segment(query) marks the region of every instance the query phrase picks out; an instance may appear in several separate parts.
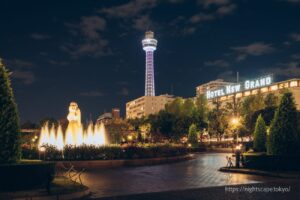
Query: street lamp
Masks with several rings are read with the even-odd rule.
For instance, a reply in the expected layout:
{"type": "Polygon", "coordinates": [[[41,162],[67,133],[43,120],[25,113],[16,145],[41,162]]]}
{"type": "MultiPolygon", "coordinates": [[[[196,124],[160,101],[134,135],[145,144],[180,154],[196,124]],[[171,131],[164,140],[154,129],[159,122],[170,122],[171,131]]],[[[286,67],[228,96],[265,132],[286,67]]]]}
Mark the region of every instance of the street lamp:
{"type": "Polygon", "coordinates": [[[40,154],[43,153],[44,153],[44,161],[45,159],[46,150],[45,146],[41,146],[39,149],[39,161],[40,159],[40,154]]]}

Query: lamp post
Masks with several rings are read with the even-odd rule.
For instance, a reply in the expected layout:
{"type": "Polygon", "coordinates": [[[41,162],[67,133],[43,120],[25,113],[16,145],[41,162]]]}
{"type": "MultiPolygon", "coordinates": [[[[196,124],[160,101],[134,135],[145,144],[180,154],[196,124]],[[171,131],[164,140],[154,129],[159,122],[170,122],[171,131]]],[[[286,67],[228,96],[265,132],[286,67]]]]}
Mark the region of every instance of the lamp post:
{"type": "Polygon", "coordinates": [[[235,151],[235,158],[236,156],[235,162],[236,160],[235,165],[237,169],[238,167],[239,169],[240,165],[241,151],[242,145],[240,144],[236,146],[235,151]]]}
{"type": "Polygon", "coordinates": [[[39,161],[41,159],[40,156],[41,153],[44,153],[44,161],[45,159],[46,150],[45,146],[41,146],[39,149],[39,161]]]}

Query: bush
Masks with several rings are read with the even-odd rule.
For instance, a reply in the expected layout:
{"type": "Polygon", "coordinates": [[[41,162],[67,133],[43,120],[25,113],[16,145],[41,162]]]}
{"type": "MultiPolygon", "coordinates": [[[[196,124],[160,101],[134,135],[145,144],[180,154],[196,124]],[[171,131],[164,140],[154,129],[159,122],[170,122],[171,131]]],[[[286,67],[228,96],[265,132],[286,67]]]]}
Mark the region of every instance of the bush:
{"type": "Polygon", "coordinates": [[[293,96],[291,92],[287,92],[283,94],[281,99],[280,104],[278,108],[275,113],[274,118],[272,121],[270,129],[270,135],[268,139],[268,153],[272,155],[292,155],[299,154],[299,147],[298,142],[299,138],[298,125],[297,112],[293,96]]]}
{"type": "Polygon", "coordinates": [[[299,166],[300,160],[300,156],[288,156],[276,155],[256,154],[244,154],[244,166],[247,168],[255,169],[272,170],[300,170],[300,164],[299,166]]]}
{"type": "Polygon", "coordinates": [[[192,124],[191,126],[190,124],[188,136],[188,142],[193,146],[191,147],[196,147],[198,143],[198,139],[197,128],[195,124],[192,124]]]}
{"type": "MultiPolygon", "coordinates": [[[[96,147],[97,146],[90,146],[86,145],[77,147],[68,146],[64,148],[63,152],[58,150],[53,147],[49,146],[46,147],[46,151],[40,154],[40,158],[46,158],[46,160],[104,160],[127,159],[137,159],[148,158],[163,157],[176,156],[183,155],[188,153],[188,149],[181,145],[169,144],[136,144],[134,145],[124,146],[112,145],[96,147]]],[[[26,150],[26,154],[23,154],[23,158],[28,158],[24,155],[29,155],[31,159],[38,159],[37,157],[39,154],[37,149],[33,149],[31,150],[26,150]]]]}
{"type": "Polygon", "coordinates": [[[26,163],[10,164],[0,165],[0,191],[30,189],[36,187],[44,187],[47,182],[51,182],[54,178],[55,172],[55,163],[35,162],[31,163],[30,161],[26,163]]]}
{"type": "Polygon", "coordinates": [[[19,121],[17,109],[14,99],[13,93],[8,75],[8,71],[5,68],[0,59],[0,145],[0,164],[7,163],[13,163],[17,161],[20,157],[20,144],[19,125],[19,121]]]}
{"type": "Polygon", "coordinates": [[[256,122],[254,134],[254,150],[260,152],[265,152],[266,150],[266,125],[264,119],[263,120],[262,115],[259,115],[256,122]]]}

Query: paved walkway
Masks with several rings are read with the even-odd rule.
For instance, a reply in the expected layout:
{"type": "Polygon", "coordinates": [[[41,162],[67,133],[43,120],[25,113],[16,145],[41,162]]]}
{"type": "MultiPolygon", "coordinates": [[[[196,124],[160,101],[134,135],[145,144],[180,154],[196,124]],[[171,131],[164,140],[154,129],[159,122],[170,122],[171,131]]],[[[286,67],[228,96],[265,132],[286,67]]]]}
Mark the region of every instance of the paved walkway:
{"type": "Polygon", "coordinates": [[[268,180],[272,180],[272,178],[262,177],[252,175],[223,173],[218,171],[219,168],[226,165],[226,161],[225,157],[229,154],[219,153],[207,153],[203,154],[198,154],[196,159],[177,163],[162,165],[140,167],[109,169],[105,170],[89,171],[82,176],[83,183],[88,186],[93,193],[92,197],[95,198],[133,194],[180,190],[218,186],[242,184],[247,184],[263,182],[268,180]]]}

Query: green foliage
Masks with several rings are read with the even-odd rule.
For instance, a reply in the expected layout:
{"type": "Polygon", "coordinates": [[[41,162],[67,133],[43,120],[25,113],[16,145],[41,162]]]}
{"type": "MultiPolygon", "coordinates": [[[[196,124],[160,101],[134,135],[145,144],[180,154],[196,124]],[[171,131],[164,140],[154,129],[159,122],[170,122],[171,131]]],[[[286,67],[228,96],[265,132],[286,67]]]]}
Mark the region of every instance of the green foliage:
{"type": "Polygon", "coordinates": [[[188,134],[191,124],[195,124],[198,130],[202,130],[207,127],[207,118],[208,112],[207,101],[204,96],[197,98],[196,103],[192,98],[187,99],[177,98],[172,102],[166,105],[166,109],[161,111],[157,114],[149,116],[147,121],[151,124],[151,132],[156,134],[160,134],[165,137],[177,141],[183,136],[185,136],[188,134]]]}
{"type": "Polygon", "coordinates": [[[166,103],[165,109],[167,112],[173,114],[177,116],[181,115],[182,111],[183,103],[184,102],[183,98],[179,97],[175,98],[171,103],[167,104],[166,103]]]}
{"type": "Polygon", "coordinates": [[[209,109],[208,106],[207,97],[206,99],[205,95],[200,95],[200,96],[196,98],[196,100],[195,104],[196,108],[195,112],[198,114],[199,118],[200,118],[204,121],[207,122],[208,118],[209,109]]]}
{"type": "Polygon", "coordinates": [[[269,93],[269,95],[268,93],[264,99],[264,103],[266,107],[276,107],[278,104],[278,97],[272,93],[269,93]]]}
{"type": "Polygon", "coordinates": [[[107,123],[105,126],[106,129],[108,134],[108,138],[109,142],[113,144],[117,144],[121,143],[123,137],[129,128],[129,123],[126,123],[126,121],[120,119],[116,119],[107,123]]]}
{"type": "Polygon", "coordinates": [[[254,124],[254,126],[259,115],[262,115],[263,119],[264,119],[267,126],[270,126],[271,122],[273,118],[277,107],[267,107],[261,110],[259,110],[253,113],[250,117],[250,122],[251,130],[254,130],[255,127],[251,124],[254,124]]]}
{"type": "Polygon", "coordinates": [[[13,93],[8,75],[8,71],[5,68],[0,59],[0,145],[0,163],[8,163],[15,162],[19,159],[20,155],[20,140],[19,125],[19,121],[16,103],[15,104],[13,93]]]}
{"type": "Polygon", "coordinates": [[[261,152],[265,152],[266,150],[266,138],[267,134],[266,129],[266,125],[264,120],[262,116],[263,115],[259,115],[257,119],[254,134],[254,147],[255,151],[261,152]]]}
{"type": "Polygon", "coordinates": [[[256,94],[258,95],[252,95],[245,98],[242,103],[241,108],[241,114],[243,117],[244,124],[246,129],[249,130],[250,133],[253,133],[254,129],[255,122],[256,118],[254,118],[254,122],[252,117],[255,112],[259,110],[261,110],[265,108],[264,98],[262,94],[260,93],[256,94]]]}
{"type": "Polygon", "coordinates": [[[272,121],[270,129],[270,135],[268,147],[268,153],[272,155],[284,155],[299,154],[299,136],[298,125],[297,112],[293,96],[291,92],[285,92],[282,97],[278,108],[275,113],[274,119],[272,121]]]}
{"type": "Polygon", "coordinates": [[[188,138],[188,142],[193,146],[191,147],[197,147],[198,143],[198,137],[197,128],[195,124],[191,124],[189,128],[188,138]]]}
{"type": "Polygon", "coordinates": [[[215,101],[214,103],[213,101],[214,107],[208,114],[208,118],[209,124],[208,123],[209,132],[211,135],[212,136],[216,136],[219,141],[223,135],[224,135],[225,131],[228,126],[228,121],[226,118],[226,111],[225,109],[221,107],[221,103],[217,101],[215,101]]]}
{"type": "Polygon", "coordinates": [[[194,114],[195,109],[195,105],[193,99],[189,98],[185,100],[182,106],[181,113],[180,111],[181,115],[186,116],[190,116],[188,117],[192,116],[193,112],[194,114]]]}
{"type": "MultiPolygon", "coordinates": [[[[48,160],[104,160],[127,159],[136,159],[149,158],[162,157],[177,156],[187,154],[188,152],[187,148],[181,145],[169,144],[161,144],[158,143],[154,144],[140,144],[125,146],[112,145],[104,146],[99,147],[86,145],[75,147],[70,146],[66,146],[63,151],[64,157],[62,156],[62,152],[50,146],[46,146],[45,159],[48,160]]],[[[29,157],[38,159],[37,154],[38,156],[37,149],[27,151],[23,158],[29,157]]],[[[41,154],[41,158],[45,157],[41,154]]]]}

